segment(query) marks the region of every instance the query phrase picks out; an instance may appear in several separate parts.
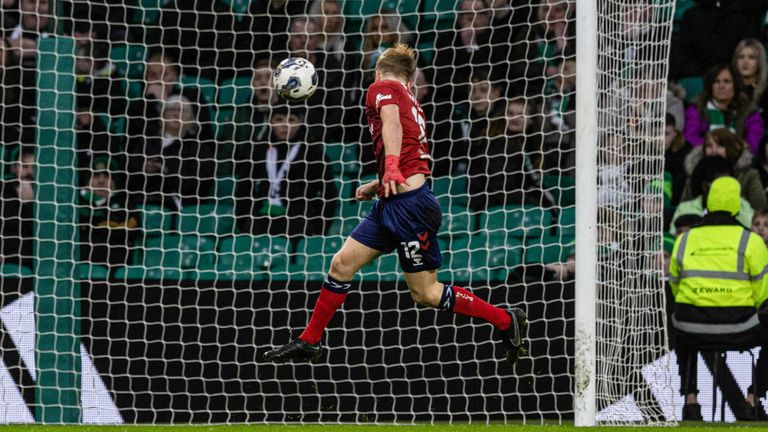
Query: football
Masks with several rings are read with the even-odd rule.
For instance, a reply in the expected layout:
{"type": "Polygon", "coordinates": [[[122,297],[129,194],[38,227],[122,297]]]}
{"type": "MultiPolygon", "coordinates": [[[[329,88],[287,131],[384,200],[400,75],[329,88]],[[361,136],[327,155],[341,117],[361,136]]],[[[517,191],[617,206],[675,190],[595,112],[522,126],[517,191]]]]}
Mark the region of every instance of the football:
{"type": "Polygon", "coordinates": [[[284,60],[275,68],[273,75],[273,88],[281,97],[289,101],[301,101],[310,97],[316,91],[318,78],[314,65],[306,59],[297,57],[292,57],[284,60]]]}

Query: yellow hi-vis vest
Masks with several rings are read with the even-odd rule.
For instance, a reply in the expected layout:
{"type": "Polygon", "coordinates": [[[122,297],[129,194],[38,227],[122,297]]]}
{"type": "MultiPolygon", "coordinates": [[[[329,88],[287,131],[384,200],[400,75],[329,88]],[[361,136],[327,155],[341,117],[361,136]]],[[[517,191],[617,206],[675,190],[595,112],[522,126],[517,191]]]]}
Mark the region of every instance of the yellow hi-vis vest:
{"type": "MultiPolygon", "coordinates": [[[[670,262],[670,283],[676,303],[690,305],[701,308],[759,307],[768,297],[768,249],[761,237],[738,225],[705,225],[694,228],[678,237],[675,243],[670,262]]],[[[758,323],[757,316],[753,315],[749,322],[729,328],[721,327],[717,333],[736,333],[747,330],[758,323]]]]}

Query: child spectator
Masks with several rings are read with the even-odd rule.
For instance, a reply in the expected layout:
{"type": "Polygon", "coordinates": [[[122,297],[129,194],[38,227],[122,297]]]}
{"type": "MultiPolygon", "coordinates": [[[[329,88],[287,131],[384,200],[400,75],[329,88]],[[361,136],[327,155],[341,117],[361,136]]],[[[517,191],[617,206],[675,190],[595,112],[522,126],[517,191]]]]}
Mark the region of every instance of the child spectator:
{"type": "Polygon", "coordinates": [[[686,110],[684,137],[695,147],[703,145],[705,134],[709,131],[722,128],[727,128],[741,137],[749,144],[750,151],[755,155],[760,140],[765,130],[763,120],[760,114],[749,102],[749,98],[746,94],[739,74],[732,65],[718,65],[709,70],[704,79],[704,90],[695,103],[686,110]]]}
{"type": "MultiPolygon", "coordinates": [[[[726,158],[719,156],[706,156],[699,161],[694,170],[689,180],[691,194],[694,198],[682,201],[677,207],[673,216],[670,229],[670,233],[674,233],[674,226],[678,218],[682,215],[692,214],[701,215],[705,214],[706,204],[706,199],[711,183],[718,178],[725,176],[731,176],[732,172],[732,165],[726,158]]],[[[736,218],[744,227],[750,226],[754,211],[748,201],[743,197],[740,198],[741,207],[736,218]]]]}
{"type": "Polygon", "coordinates": [[[673,235],[677,236],[690,230],[694,226],[698,225],[702,221],[702,216],[698,214],[683,214],[678,216],[673,225],[674,229],[673,235]]]}
{"type": "MultiPolygon", "coordinates": [[[[752,208],[758,211],[765,209],[768,205],[764,188],[757,170],[752,167],[752,156],[744,147],[743,141],[727,129],[717,129],[707,133],[704,147],[695,148],[686,158],[686,172],[691,174],[699,161],[705,156],[718,156],[723,157],[731,164],[732,174],[740,183],[743,196],[748,200],[752,208]]],[[[691,185],[686,185],[682,197],[683,201],[693,198],[691,191],[691,185]]]]}
{"type": "Polygon", "coordinates": [[[129,207],[127,195],[117,190],[116,184],[110,171],[109,159],[101,158],[94,160],[92,170],[80,191],[80,225],[81,259],[94,264],[103,264],[115,266],[128,264],[128,256],[133,242],[138,234],[139,221],[129,207]]]}
{"type": "Polygon", "coordinates": [[[255,234],[298,236],[324,235],[334,215],[338,196],[333,177],[324,154],[322,145],[317,142],[306,126],[302,124],[304,114],[301,108],[282,105],[273,108],[270,124],[271,133],[268,141],[254,142],[248,150],[237,157],[236,171],[238,175],[236,210],[240,231],[255,234]]]}
{"type": "Polygon", "coordinates": [[[763,210],[754,214],[751,227],[752,231],[756,233],[761,236],[768,246],[768,210],[763,210]]]}

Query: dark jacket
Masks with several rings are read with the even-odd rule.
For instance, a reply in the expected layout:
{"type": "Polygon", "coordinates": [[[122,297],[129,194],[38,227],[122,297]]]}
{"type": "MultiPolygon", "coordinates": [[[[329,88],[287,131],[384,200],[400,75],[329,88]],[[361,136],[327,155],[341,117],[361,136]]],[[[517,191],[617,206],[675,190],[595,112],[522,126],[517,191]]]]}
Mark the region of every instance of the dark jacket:
{"type": "MultiPolygon", "coordinates": [[[[285,179],[281,183],[279,198],[283,204],[282,208],[269,205],[269,196],[270,184],[266,160],[270,144],[266,142],[253,143],[248,158],[239,158],[236,168],[239,179],[237,189],[236,213],[241,231],[256,234],[287,235],[292,236],[320,235],[325,233],[335,213],[338,197],[336,186],[321,144],[305,140],[300,140],[290,144],[302,146],[289,166],[285,179]]],[[[289,150],[289,143],[276,143],[278,169],[285,160],[289,150]]],[[[305,136],[302,130],[298,136],[305,136]]]]}
{"type": "Polygon", "coordinates": [[[23,203],[18,194],[18,180],[7,180],[0,183],[2,198],[0,202],[0,251],[3,261],[25,265],[31,268],[33,263],[34,243],[34,207],[31,202],[23,203]]]}
{"type": "Polygon", "coordinates": [[[79,210],[80,220],[80,247],[81,260],[96,264],[124,265],[128,263],[128,256],[133,242],[138,235],[139,220],[136,214],[130,210],[127,194],[114,194],[107,199],[96,196],[86,189],[81,189],[79,210]]]}
{"type": "Polygon", "coordinates": [[[470,207],[475,210],[481,211],[490,207],[511,205],[530,204],[541,205],[542,196],[540,187],[536,181],[532,164],[530,160],[523,151],[524,140],[532,138],[519,135],[510,137],[502,136],[490,139],[475,139],[470,146],[469,171],[469,181],[470,207]]]}

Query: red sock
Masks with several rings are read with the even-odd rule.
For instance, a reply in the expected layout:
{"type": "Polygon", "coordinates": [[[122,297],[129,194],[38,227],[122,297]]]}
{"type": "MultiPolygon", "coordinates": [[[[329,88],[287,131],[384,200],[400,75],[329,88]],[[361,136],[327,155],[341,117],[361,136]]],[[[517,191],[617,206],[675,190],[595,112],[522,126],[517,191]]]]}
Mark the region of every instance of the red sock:
{"type": "Polygon", "coordinates": [[[456,314],[479,318],[483,319],[490,323],[500,330],[506,330],[511,324],[511,319],[505,310],[494,306],[477,297],[468,291],[458,286],[454,286],[455,300],[452,311],[456,314]]]}
{"type": "Polygon", "coordinates": [[[341,307],[347,295],[346,293],[339,293],[333,292],[325,288],[322,288],[318,299],[313,310],[310,321],[303,333],[298,338],[310,344],[315,344],[319,342],[326,327],[336,311],[341,307]]]}

